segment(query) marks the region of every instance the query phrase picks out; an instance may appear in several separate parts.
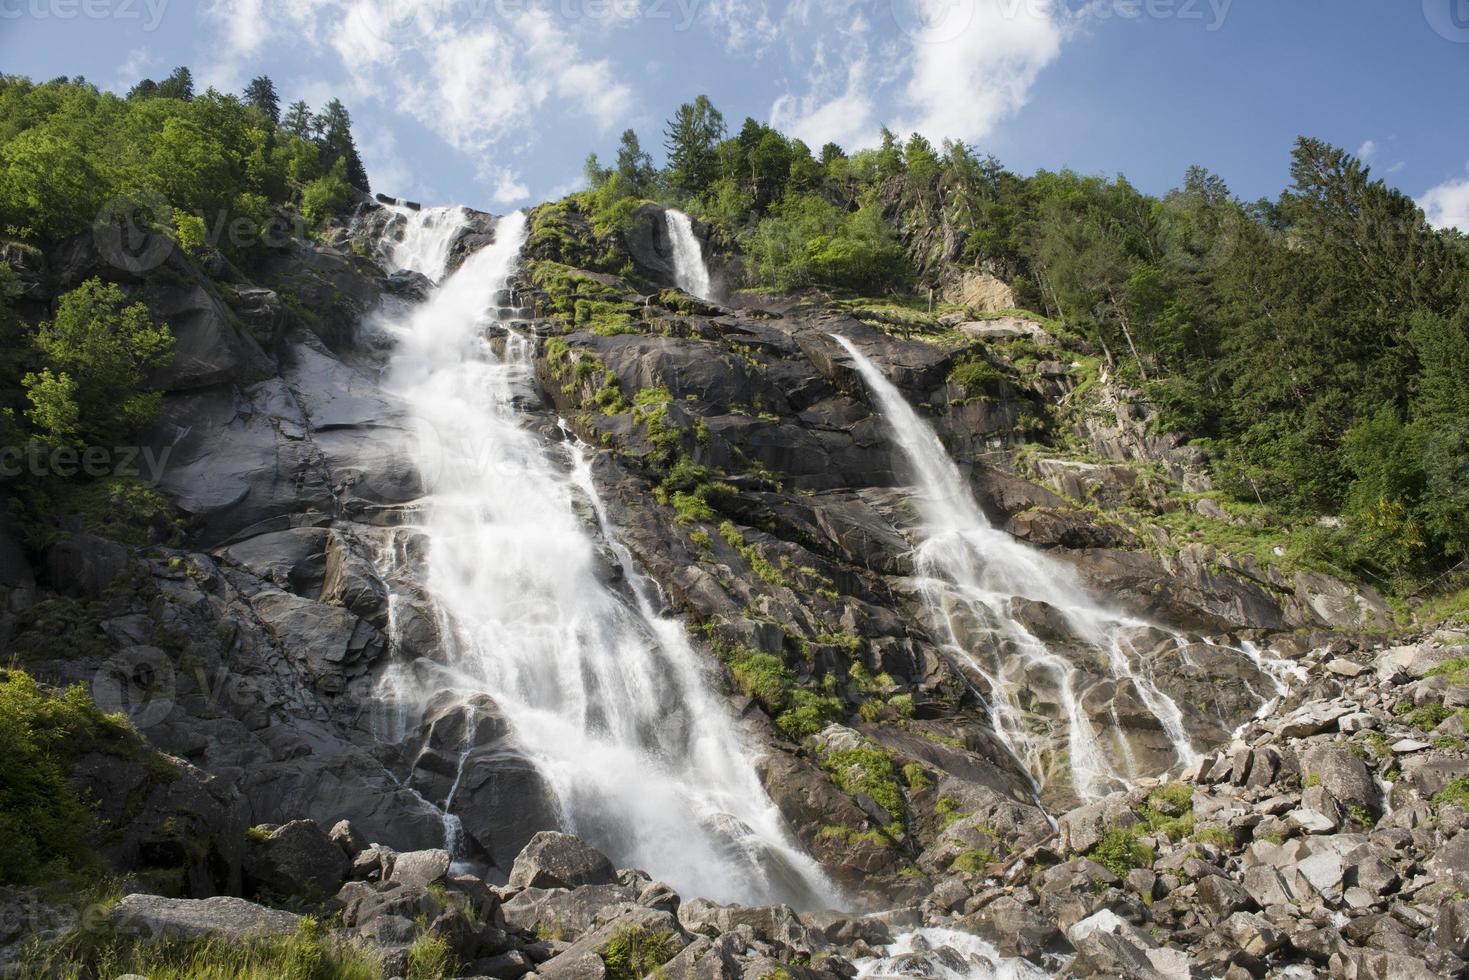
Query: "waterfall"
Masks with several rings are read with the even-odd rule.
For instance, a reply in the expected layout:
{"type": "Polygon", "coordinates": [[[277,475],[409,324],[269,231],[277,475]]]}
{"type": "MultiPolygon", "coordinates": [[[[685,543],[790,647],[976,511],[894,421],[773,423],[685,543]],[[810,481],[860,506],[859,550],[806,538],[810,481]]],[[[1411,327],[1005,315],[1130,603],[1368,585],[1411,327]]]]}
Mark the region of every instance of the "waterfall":
{"type": "Polygon", "coordinates": [[[875,398],[896,443],[914,471],[920,523],[915,562],[920,590],[945,647],[984,680],[995,731],[1041,785],[1046,785],[1045,770],[1063,765],[1074,793],[1088,799],[1122,787],[1141,774],[1118,725],[1110,754],[1082,703],[1086,692],[1077,689],[1089,676],[1078,663],[1114,682],[1128,682],[1167,738],[1176,762],[1187,764],[1198,758],[1175,702],[1142,670],[1136,637],[1167,632],[1103,606],[1090,597],[1072,569],[989,525],[963,476],[937,436],[880,370],[847,339],[832,335],[847,352],[875,398]],[[1062,616],[1065,637],[1042,637],[1016,613],[1017,603],[1044,603],[1062,616]],[[1034,689],[1042,681],[1054,687],[1055,711],[1064,722],[1064,749],[1052,746],[1049,720],[1033,711],[1034,689]]]}
{"type": "MultiPolygon", "coordinates": [[[[384,386],[405,401],[417,423],[415,459],[428,486],[419,530],[427,540],[426,587],[440,615],[442,659],[460,704],[487,694],[507,719],[519,751],[534,765],[556,797],[564,830],[585,837],[622,867],[640,867],[688,896],[754,904],[783,901],[809,906],[832,902],[831,888],[817,864],[789,840],[779,812],[762,786],[729,710],[708,689],[698,656],[680,627],[655,615],[630,556],[621,548],[578,448],[544,440],[524,425],[515,408],[518,396],[534,384],[531,340],[510,332],[503,356],[496,356],[485,335],[504,299],[525,235],[525,217],[517,212],[499,220],[493,243],[474,254],[416,307],[386,327],[397,341],[384,386]],[[615,562],[632,591],[618,590],[615,562]]],[[[442,210],[404,213],[413,228],[392,251],[394,264],[423,260],[433,270],[459,223],[442,210]]],[[[418,692],[425,703],[439,690],[418,692]]]]}
{"type": "Polygon", "coordinates": [[[664,213],[666,225],[672,247],[676,284],[685,291],[701,299],[711,302],[715,300],[711,284],[709,271],[703,257],[701,245],[694,231],[690,217],[682,211],[667,209],[664,213]]]}

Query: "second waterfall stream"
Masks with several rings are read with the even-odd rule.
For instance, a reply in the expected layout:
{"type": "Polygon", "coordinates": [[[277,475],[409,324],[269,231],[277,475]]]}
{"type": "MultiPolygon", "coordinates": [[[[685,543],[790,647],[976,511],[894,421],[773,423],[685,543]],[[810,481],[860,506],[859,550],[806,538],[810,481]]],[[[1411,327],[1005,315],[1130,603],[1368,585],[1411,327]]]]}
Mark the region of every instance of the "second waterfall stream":
{"type": "MultiPolygon", "coordinates": [[[[404,211],[407,226],[392,252],[394,265],[440,280],[424,302],[387,326],[397,340],[386,383],[407,405],[417,427],[417,460],[429,492],[420,509],[427,554],[426,584],[440,619],[444,664],[461,704],[488,695],[508,721],[517,747],[553,792],[563,829],[585,838],[623,867],[640,867],[686,895],[749,903],[830,904],[836,898],[820,867],[792,843],[728,711],[708,687],[698,657],[678,624],[661,620],[637,592],[640,582],[612,535],[576,447],[548,441],[526,428],[515,404],[532,383],[532,342],[511,332],[503,356],[497,356],[484,334],[517,267],[526,219],[517,213],[498,220],[494,241],[445,276],[451,240],[461,228],[460,211],[404,211]],[[620,554],[634,596],[608,585],[603,553],[620,554]]],[[[417,692],[423,701],[444,696],[443,689],[417,692]]]]}
{"type": "Polygon", "coordinates": [[[879,369],[848,339],[835,335],[874,397],[915,480],[915,501],[919,514],[914,569],[938,639],[962,665],[980,678],[995,730],[1040,787],[1062,778],[1079,798],[1092,798],[1120,788],[1141,774],[1133,749],[1114,727],[1112,738],[1104,738],[1086,709],[1078,661],[1099,666],[1106,683],[1128,683],[1162,731],[1178,764],[1197,758],[1177,705],[1138,665],[1142,641],[1187,643],[1185,639],[1110,609],[1091,599],[1070,568],[989,525],[967,482],[937,436],[879,369]],[[1053,628],[1063,637],[1038,635],[1034,619],[1047,620],[1053,610],[1061,619],[1053,628]],[[1030,624],[1016,614],[1017,604],[1043,604],[1030,624]],[[1038,705],[1035,691],[1054,692],[1055,705],[1038,705]],[[1047,707],[1059,726],[1037,709],[1047,707]]]}

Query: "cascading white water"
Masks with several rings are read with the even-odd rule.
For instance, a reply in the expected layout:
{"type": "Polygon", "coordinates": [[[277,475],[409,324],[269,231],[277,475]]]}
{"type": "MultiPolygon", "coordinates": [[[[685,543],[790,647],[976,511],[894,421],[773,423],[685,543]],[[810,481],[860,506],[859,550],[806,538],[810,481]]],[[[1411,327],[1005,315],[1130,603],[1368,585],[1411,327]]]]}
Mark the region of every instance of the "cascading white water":
{"type": "Polygon", "coordinates": [[[1044,603],[1060,613],[1072,639],[1101,653],[1102,665],[1115,681],[1128,681],[1164,731],[1179,762],[1187,764],[1198,758],[1176,703],[1133,665],[1140,660],[1130,635],[1151,625],[1106,608],[1091,598],[1071,569],[990,526],[962,475],[936,435],[878,368],[846,338],[832,335],[847,352],[876,399],[896,443],[916,473],[916,498],[921,518],[915,563],[926,603],[945,632],[946,646],[961,656],[985,681],[996,731],[1035,777],[1042,771],[1047,733],[1037,724],[1029,724],[1019,696],[1029,688],[1032,671],[1050,675],[1066,725],[1066,753],[1072,789],[1086,799],[1127,784],[1134,775],[1125,742],[1114,747],[1129,771],[1120,770],[1108,756],[1075,688],[1081,670],[1069,659],[1054,651],[1011,611],[1016,598],[1044,603]]]}
{"type": "Polygon", "coordinates": [[[686,213],[671,208],[664,211],[666,228],[672,245],[676,284],[683,290],[701,299],[715,301],[709,271],[703,257],[701,244],[694,232],[691,219],[686,213]]]}
{"type": "Polygon", "coordinates": [[[1015,957],[1005,957],[990,943],[974,935],[944,928],[926,928],[899,935],[892,944],[884,948],[882,955],[856,961],[858,980],[900,980],[904,978],[925,977],[934,980],[1048,980],[1052,975],[1029,961],[1015,957]]]}
{"type": "MultiPolygon", "coordinates": [[[[484,334],[517,263],[526,221],[519,213],[500,219],[493,244],[472,255],[418,307],[388,328],[398,339],[385,386],[404,400],[418,424],[418,463],[428,485],[421,529],[427,540],[426,583],[441,618],[444,663],[452,672],[460,699],[489,695],[510,722],[518,747],[555,792],[565,829],[591,841],[621,866],[640,867],[684,893],[722,901],[827,904],[835,897],[819,866],[788,840],[779,812],[762,788],[732,718],[706,687],[695,652],[677,625],[658,618],[639,591],[641,579],[615,538],[580,454],[549,446],[519,423],[515,392],[532,383],[531,342],[511,332],[503,358],[496,356],[484,334]],[[637,595],[629,597],[610,586],[594,529],[580,516],[590,502],[637,595]]],[[[404,213],[417,227],[392,254],[396,262],[437,261],[457,227],[440,212],[404,213]]]]}

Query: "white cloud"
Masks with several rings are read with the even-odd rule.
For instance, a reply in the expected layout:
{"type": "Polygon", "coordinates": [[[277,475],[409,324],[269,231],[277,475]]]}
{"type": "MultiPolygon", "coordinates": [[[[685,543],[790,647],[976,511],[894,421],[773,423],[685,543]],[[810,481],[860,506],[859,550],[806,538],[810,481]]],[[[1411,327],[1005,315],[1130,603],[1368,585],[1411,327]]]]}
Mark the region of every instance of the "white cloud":
{"type": "Polygon", "coordinates": [[[1418,202],[1425,212],[1429,223],[1439,230],[1452,227],[1469,234],[1469,176],[1462,180],[1449,180],[1430,189],[1422,195],[1418,202]]]}
{"type": "MultiPolygon", "coordinates": [[[[901,18],[907,25],[912,72],[901,95],[911,114],[899,127],[899,132],[918,131],[936,140],[944,138],[975,140],[988,136],[998,123],[1025,105],[1039,72],[1059,55],[1067,14],[1051,2],[1016,3],[1012,0],[974,0],[972,4],[955,4],[948,0],[906,0],[920,19],[901,18]]],[[[896,0],[894,8],[896,17],[904,3],[896,0]]]]}
{"type": "Polygon", "coordinates": [[[518,174],[509,168],[496,168],[491,171],[494,180],[491,198],[495,203],[504,205],[526,200],[529,196],[529,189],[526,184],[521,181],[518,174]]]}
{"type": "Polygon", "coordinates": [[[1361,160],[1365,162],[1369,161],[1373,158],[1377,151],[1378,147],[1374,140],[1368,139],[1361,146],[1357,151],[1356,156],[1361,160]]]}
{"type": "MultiPolygon", "coordinates": [[[[630,112],[635,97],[608,59],[587,56],[571,32],[583,25],[578,18],[554,18],[549,9],[527,4],[469,3],[465,0],[212,0],[201,12],[219,40],[204,82],[233,90],[239,88],[270,45],[304,46],[317,59],[334,53],[336,64],[314,64],[308,56],[297,89],[322,92],[339,69],[351,80],[345,85],[336,80],[328,86],[361,107],[372,100],[414,119],[461,153],[480,154],[501,145],[521,149],[534,138],[533,120],[550,109],[588,118],[599,133],[615,127],[630,112]]],[[[480,176],[498,200],[525,197],[524,184],[498,170],[480,168],[480,176]]],[[[584,25],[590,30],[630,23],[629,17],[615,13],[584,25]]],[[[381,153],[383,180],[393,178],[395,153],[381,153]]]]}
{"type": "Polygon", "coordinates": [[[1058,56],[1065,38],[1082,24],[1091,7],[1071,11],[1058,0],[885,0],[857,5],[841,0],[802,0],[789,8],[778,32],[787,37],[819,36],[804,52],[792,51],[792,61],[811,65],[802,86],[793,86],[773,101],[771,123],[801,137],[814,147],[832,139],[849,148],[872,145],[883,121],[902,136],[917,130],[937,141],[947,138],[974,141],[990,135],[998,124],[1023,107],[1040,72],[1058,56]]]}
{"type": "Polygon", "coordinates": [[[852,148],[875,145],[879,128],[872,100],[863,89],[862,80],[867,73],[867,65],[863,59],[851,63],[845,86],[842,91],[824,99],[815,95],[783,95],[777,98],[770,111],[770,125],[790,135],[802,139],[815,151],[828,142],[835,142],[845,147],[852,148]]]}

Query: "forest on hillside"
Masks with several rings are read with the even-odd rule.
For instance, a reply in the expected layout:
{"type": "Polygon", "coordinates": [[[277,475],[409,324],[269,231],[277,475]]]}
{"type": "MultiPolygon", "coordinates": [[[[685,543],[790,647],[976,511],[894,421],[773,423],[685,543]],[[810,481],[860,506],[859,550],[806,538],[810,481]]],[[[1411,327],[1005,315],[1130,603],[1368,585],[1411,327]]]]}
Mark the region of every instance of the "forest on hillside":
{"type": "MultiPolygon", "coordinates": [[[[1019,307],[1063,323],[1101,351],[1111,372],[1159,408],[1156,424],[1208,450],[1219,488],[1286,521],[1316,521],[1315,546],[1333,562],[1402,595],[1422,591],[1469,556],[1469,237],[1431,228],[1417,204],[1342,149],[1303,137],[1293,151],[1289,186],[1276,200],[1240,201],[1218,175],[1197,166],[1160,199],[1126,181],[1063,171],[1021,176],[967,144],[883,133],[879,147],[850,153],[833,143],[814,150],[750,118],[733,134],[717,109],[703,96],[677,109],[664,134],[665,164],[659,168],[634,131],[624,133],[614,164],[586,161],[587,190],[572,197],[608,235],[645,199],[680,206],[706,222],[715,248],[742,257],[747,287],[771,291],[823,290],[921,306],[955,270],[984,270],[1009,284],[1019,307]]],[[[335,100],[317,115],[301,102],[283,108],[269,78],[257,78],[241,96],[194,91],[188,68],[117,97],[81,80],[0,79],[0,230],[17,257],[87,231],[120,200],[196,258],[248,269],[262,254],[350,212],[353,188],[369,189],[345,107],[335,100]]],[[[38,322],[14,312],[22,292],[10,264],[1,267],[0,423],[8,443],[83,444],[140,429],[157,405],[146,374],[169,356],[170,338],[114,285],[89,281],[38,322]]],[[[36,488],[11,486],[9,496],[36,496],[36,488]]]]}
{"type": "Polygon", "coordinates": [[[983,269],[1010,284],[1018,306],[1063,322],[1101,349],[1111,370],[1160,408],[1157,425],[1190,438],[1211,452],[1217,484],[1236,499],[1269,507],[1285,521],[1326,516],[1318,535],[1321,553],[1395,591],[1412,593],[1469,557],[1469,236],[1431,228],[1414,199],[1374,177],[1366,164],[1339,148],[1303,136],[1293,150],[1289,186],[1276,200],[1240,201],[1220,176],[1195,166],[1161,199],[1142,192],[1125,179],[1046,171],[1021,177],[962,141],[935,145],[918,133],[903,141],[885,128],[879,148],[851,153],[831,143],[817,151],[750,118],[734,134],[706,97],[680,107],[664,131],[667,164],[659,170],[633,130],[624,133],[613,167],[588,158],[586,205],[610,228],[644,197],[680,205],[708,222],[717,243],[746,254],[749,285],[770,290],[818,288],[924,303],[953,269],[983,269]]]}

